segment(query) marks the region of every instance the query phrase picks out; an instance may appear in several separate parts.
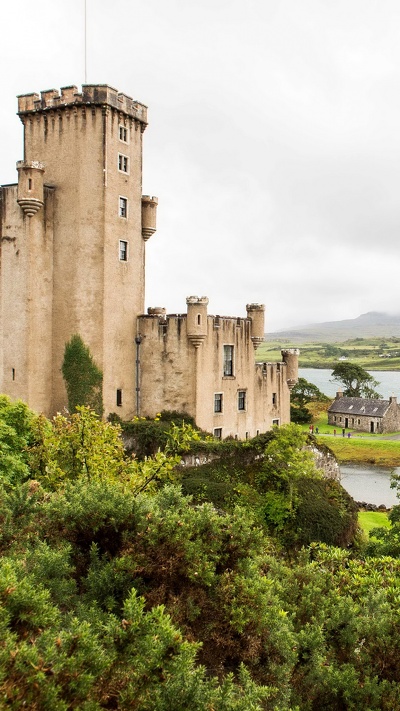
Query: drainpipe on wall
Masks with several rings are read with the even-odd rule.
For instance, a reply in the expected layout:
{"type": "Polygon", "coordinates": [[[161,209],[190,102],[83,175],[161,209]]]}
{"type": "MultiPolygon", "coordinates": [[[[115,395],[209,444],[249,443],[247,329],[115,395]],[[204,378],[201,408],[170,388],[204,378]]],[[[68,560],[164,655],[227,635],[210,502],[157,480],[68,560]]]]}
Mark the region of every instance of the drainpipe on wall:
{"type": "Polygon", "coordinates": [[[140,417],[140,345],[142,341],[142,337],[139,335],[135,337],[136,349],[136,415],[140,417]]]}

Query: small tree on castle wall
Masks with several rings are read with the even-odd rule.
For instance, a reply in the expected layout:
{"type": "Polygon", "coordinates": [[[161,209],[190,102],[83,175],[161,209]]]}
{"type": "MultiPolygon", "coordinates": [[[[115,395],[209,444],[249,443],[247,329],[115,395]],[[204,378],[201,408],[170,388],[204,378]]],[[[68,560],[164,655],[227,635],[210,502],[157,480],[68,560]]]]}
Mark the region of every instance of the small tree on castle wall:
{"type": "Polygon", "coordinates": [[[78,334],[74,334],[65,347],[62,369],[63,377],[66,385],[69,411],[74,414],[78,405],[85,405],[91,408],[101,417],[103,413],[102,386],[103,378],[103,374],[94,361],[89,349],[78,334]]]}

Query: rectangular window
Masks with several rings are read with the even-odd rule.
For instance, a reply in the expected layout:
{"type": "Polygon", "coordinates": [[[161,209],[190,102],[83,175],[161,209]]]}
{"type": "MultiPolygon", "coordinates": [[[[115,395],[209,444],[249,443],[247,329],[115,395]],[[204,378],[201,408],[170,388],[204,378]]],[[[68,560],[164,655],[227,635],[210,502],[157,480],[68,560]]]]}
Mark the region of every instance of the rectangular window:
{"type": "Polygon", "coordinates": [[[128,242],[124,240],[120,240],[119,243],[119,257],[120,261],[127,261],[128,259],[128,242]]]}
{"type": "Polygon", "coordinates": [[[213,433],[215,438],[218,439],[222,439],[222,428],[214,428],[213,433]]]}
{"type": "Polygon", "coordinates": [[[127,143],[128,141],[128,130],[126,126],[120,125],[119,128],[119,139],[124,142],[127,143]]]}
{"type": "Polygon", "coordinates": [[[128,157],[122,154],[118,154],[118,170],[125,173],[128,173],[129,160],[128,157]]]}
{"type": "Polygon", "coordinates": [[[118,407],[122,406],[122,389],[117,389],[116,392],[116,404],[118,407]]]}
{"type": "Polygon", "coordinates": [[[222,393],[215,393],[214,398],[214,412],[217,413],[222,413],[223,395],[222,393]]]}
{"type": "Polygon", "coordinates": [[[223,372],[224,376],[233,376],[234,372],[233,361],[233,357],[234,347],[231,345],[224,345],[224,357],[223,372]]]}
{"type": "Polygon", "coordinates": [[[279,419],[273,419],[272,421],[272,425],[275,426],[279,426],[279,419]]]}
{"type": "Polygon", "coordinates": [[[272,404],[275,405],[277,404],[277,395],[276,393],[272,393],[272,404]]]}
{"type": "Polygon", "coordinates": [[[239,390],[238,393],[238,411],[242,411],[246,410],[246,391],[244,390],[239,390]]]}
{"type": "Polygon", "coordinates": [[[123,218],[127,218],[128,201],[127,198],[119,196],[119,216],[123,218]]]}

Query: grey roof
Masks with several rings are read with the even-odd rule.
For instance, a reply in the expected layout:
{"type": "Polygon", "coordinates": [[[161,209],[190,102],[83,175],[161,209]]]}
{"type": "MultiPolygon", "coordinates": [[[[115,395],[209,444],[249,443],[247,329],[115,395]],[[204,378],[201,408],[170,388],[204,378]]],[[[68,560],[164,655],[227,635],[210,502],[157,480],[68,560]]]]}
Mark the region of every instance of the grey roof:
{"type": "Polygon", "coordinates": [[[390,404],[390,400],[374,399],[369,399],[354,397],[347,397],[343,396],[334,400],[334,401],[328,409],[328,412],[332,413],[347,414],[345,415],[351,414],[359,416],[362,415],[378,417],[383,417],[386,413],[390,404]]]}

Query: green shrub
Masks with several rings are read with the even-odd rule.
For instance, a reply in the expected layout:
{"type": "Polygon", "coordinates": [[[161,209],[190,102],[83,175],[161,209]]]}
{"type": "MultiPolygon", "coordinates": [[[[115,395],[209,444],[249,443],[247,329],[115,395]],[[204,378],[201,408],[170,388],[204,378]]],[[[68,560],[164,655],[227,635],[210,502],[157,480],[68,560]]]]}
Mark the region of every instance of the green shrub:
{"type": "Polygon", "coordinates": [[[65,346],[64,357],[62,368],[62,372],[67,391],[68,403],[68,407],[71,414],[76,412],[77,406],[87,406],[94,410],[99,416],[103,416],[103,407],[102,392],[103,376],[101,371],[94,361],[89,349],[78,334],[74,334],[65,346]]]}

